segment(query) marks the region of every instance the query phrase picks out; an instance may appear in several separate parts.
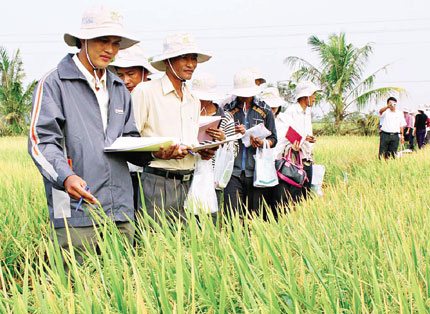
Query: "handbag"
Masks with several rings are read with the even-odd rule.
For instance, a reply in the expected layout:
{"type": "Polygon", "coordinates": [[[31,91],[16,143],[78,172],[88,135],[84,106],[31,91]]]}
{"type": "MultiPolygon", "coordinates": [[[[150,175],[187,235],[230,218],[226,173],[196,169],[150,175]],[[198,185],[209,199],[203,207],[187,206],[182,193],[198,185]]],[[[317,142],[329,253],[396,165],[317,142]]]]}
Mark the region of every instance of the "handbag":
{"type": "Polygon", "coordinates": [[[297,160],[296,164],[292,162],[291,153],[292,155],[292,148],[290,148],[288,152],[286,157],[276,160],[275,164],[277,172],[278,177],[289,184],[298,187],[302,187],[305,182],[308,181],[306,171],[304,171],[302,160],[300,152],[298,152],[297,160]]]}

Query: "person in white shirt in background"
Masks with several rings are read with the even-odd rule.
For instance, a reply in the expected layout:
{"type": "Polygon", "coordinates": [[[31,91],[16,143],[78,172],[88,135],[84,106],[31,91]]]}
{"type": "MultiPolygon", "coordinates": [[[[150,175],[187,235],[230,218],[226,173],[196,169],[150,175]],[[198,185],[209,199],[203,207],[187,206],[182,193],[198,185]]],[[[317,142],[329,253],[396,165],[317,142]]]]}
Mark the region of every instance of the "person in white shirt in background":
{"type": "MultiPolygon", "coordinates": [[[[148,76],[159,72],[153,67],[152,67],[144,53],[144,49],[140,44],[136,44],[129,48],[119,51],[113,62],[109,65],[108,69],[115,74],[122,80],[123,80],[126,87],[129,91],[131,93],[138,84],[150,80],[148,76]]],[[[138,209],[139,179],[138,179],[142,174],[144,168],[128,163],[133,186],[134,203],[134,207],[138,209]]]]}
{"type": "Polygon", "coordinates": [[[384,159],[391,158],[395,158],[399,144],[399,137],[404,144],[403,129],[407,124],[403,115],[401,111],[396,111],[397,100],[393,97],[389,97],[387,101],[387,106],[381,108],[379,112],[382,120],[381,133],[380,137],[380,141],[379,160],[383,155],[384,159]]]}
{"type": "Polygon", "coordinates": [[[276,147],[277,152],[279,152],[278,156],[284,156],[288,153],[289,149],[293,149],[293,156],[297,157],[299,151],[300,153],[306,174],[308,179],[301,188],[289,184],[282,180],[279,180],[279,184],[275,187],[274,196],[274,203],[279,205],[298,202],[302,198],[307,198],[309,194],[312,180],[312,169],[313,159],[312,150],[313,146],[316,141],[313,136],[311,114],[311,108],[314,104],[317,96],[317,93],[321,91],[314,83],[307,81],[297,83],[296,92],[296,103],[288,107],[286,111],[282,114],[281,118],[284,122],[284,128],[288,129],[289,125],[302,136],[302,142],[297,141],[293,143],[289,142],[285,137],[286,132],[278,136],[283,140],[276,147]]]}

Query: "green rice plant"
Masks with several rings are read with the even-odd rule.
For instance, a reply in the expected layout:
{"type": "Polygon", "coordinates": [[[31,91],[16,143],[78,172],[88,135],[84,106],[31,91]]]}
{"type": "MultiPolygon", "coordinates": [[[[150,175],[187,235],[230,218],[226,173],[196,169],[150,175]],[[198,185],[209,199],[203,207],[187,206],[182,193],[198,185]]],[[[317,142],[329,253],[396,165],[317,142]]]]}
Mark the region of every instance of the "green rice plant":
{"type": "Polygon", "coordinates": [[[323,197],[315,197],[296,205],[292,211],[281,216],[277,221],[269,214],[269,222],[255,216],[244,219],[234,215],[222,218],[221,227],[215,226],[207,215],[201,214],[198,221],[189,213],[187,225],[176,222],[172,228],[166,220],[150,229],[151,218],[144,214],[136,224],[138,239],[134,247],[110,220],[98,216],[98,254],[89,248],[81,253],[85,256],[83,264],[78,264],[73,252],[65,252],[52,242],[41,177],[26,153],[26,141],[22,138],[0,138],[0,258],[0,313],[288,313],[427,313],[430,309],[430,257],[428,250],[430,223],[428,192],[430,151],[426,149],[397,160],[379,161],[376,156],[378,147],[378,138],[346,137],[322,137],[315,146],[315,160],[327,168],[323,197]],[[348,175],[348,181],[343,180],[345,171],[348,175]]]}

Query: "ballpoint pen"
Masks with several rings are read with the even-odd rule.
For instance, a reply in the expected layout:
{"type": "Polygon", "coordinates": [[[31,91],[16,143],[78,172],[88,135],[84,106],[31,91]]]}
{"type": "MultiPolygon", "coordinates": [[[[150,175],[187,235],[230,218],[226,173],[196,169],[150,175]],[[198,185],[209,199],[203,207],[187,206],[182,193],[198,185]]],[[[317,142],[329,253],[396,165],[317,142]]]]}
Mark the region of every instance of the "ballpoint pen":
{"type": "MultiPolygon", "coordinates": [[[[80,200],[79,201],[75,210],[75,211],[79,211],[78,210],[80,207],[84,198],[84,196],[81,196],[80,200]]],[[[89,190],[89,186],[88,185],[85,187],[85,191],[88,191],[89,190]]]]}
{"type": "Polygon", "coordinates": [[[195,156],[195,153],[193,152],[189,149],[187,149],[187,152],[193,156],[195,156]]]}

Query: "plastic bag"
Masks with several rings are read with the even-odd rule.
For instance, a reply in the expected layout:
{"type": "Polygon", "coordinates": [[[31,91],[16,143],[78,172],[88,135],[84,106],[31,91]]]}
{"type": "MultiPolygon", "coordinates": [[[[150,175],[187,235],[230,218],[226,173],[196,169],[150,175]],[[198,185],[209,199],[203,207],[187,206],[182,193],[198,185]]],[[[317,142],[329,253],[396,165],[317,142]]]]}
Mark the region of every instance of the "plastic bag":
{"type": "Polygon", "coordinates": [[[257,148],[255,158],[254,181],[253,183],[254,187],[271,187],[276,185],[279,183],[274,160],[274,155],[273,151],[266,140],[264,140],[263,148],[257,148]]]}
{"type": "Polygon", "coordinates": [[[313,165],[312,168],[312,178],[311,187],[318,195],[319,196],[323,196],[322,187],[323,180],[325,172],[325,166],[321,165],[313,165]]]}
{"type": "Polygon", "coordinates": [[[213,213],[218,211],[218,205],[214,183],[214,172],[212,164],[212,160],[202,160],[199,155],[196,155],[196,161],[194,175],[185,203],[185,209],[197,215],[201,212],[213,213]]]}
{"type": "Polygon", "coordinates": [[[234,142],[229,142],[218,149],[215,157],[214,180],[216,189],[221,189],[225,188],[230,180],[233,171],[235,158],[234,155],[234,142]]]}

